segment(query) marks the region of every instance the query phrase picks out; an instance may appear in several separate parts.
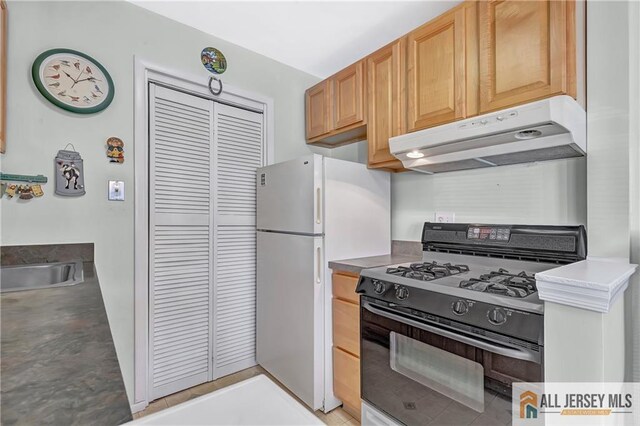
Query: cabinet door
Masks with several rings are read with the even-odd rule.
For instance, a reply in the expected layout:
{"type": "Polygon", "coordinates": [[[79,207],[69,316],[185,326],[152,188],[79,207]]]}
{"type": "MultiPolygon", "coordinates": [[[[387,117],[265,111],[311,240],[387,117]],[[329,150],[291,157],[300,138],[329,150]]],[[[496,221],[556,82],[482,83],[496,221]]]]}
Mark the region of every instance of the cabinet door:
{"type": "Polygon", "coordinates": [[[332,127],[330,110],[331,106],[331,80],[326,80],[307,90],[305,95],[306,111],[306,126],[307,140],[328,133],[332,127]]]}
{"type": "Polygon", "coordinates": [[[355,292],[358,282],[358,277],[346,275],[342,273],[334,272],[332,275],[332,281],[333,297],[356,304],[359,304],[359,295],[355,292]]]}
{"type": "Polygon", "coordinates": [[[498,0],[479,2],[480,65],[480,112],[495,110],[558,94],[571,92],[568,72],[575,74],[575,69],[569,70],[567,65],[575,63],[570,58],[575,55],[575,43],[572,13],[574,5],[573,1],[530,1],[498,0]]]}
{"type": "Polygon", "coordinates": [[[405,105],[405,71],[406,39],[402,38],[388,45],[369,56],[366,60],[367,73],[368,125],[368,162],[370,167],[402,168],[401,162],[394,157],[389,151],[389,138],[405,133],[406,128],[405,105]]]}
{"type": "Polygon", "coordinates": [[[332,302],[333,332],[333,341],[334,345],[359,357],[360,354],[359,305],[347,302],[334,298],[332,302]]]}
{"type": "Polygon", "coordinates": [[[364,122],[363,104],[364,106],[364,81],[363,62],[361,61],[346,68],[338,73],[332,78],[333,82],[334,103],[333,104],[335,119],[335,129],[339,129],[360,122],[364,122]]]}
{"type": "Polygon", "coordinates": [[[334,381],[334,393],[339,399],[343,401],[344,407],[351,414],[355,416],[359,421],[361,404],[360,395],[360,359],[338,348],[333,347],[334,381]]]}
{"type": "Polygon", "coordinates": [[[477,6],[475,2],[467,2],[411,32],[408,36],[408,63],[407,68],[408,90],[408,130],[413,131],[461,119],[476,113],[477,95],[477,6]]]}

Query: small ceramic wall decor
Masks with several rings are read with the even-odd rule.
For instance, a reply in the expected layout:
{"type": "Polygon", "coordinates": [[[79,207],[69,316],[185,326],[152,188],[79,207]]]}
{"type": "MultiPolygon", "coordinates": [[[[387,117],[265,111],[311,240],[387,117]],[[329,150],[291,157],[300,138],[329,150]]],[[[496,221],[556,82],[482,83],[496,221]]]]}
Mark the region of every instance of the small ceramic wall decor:
{"type": "Polygon", "coordinates": [[[0,172],[1,187],[0,192],[0,199],[6,195],[6,198],[10,199],[17,195],[20,200],[29,200],[35,197],[40,197],[44,195],[44,192],[40,183],[47,183],[48,179],[42,175],[26,175],[3,173],[0,172]],[[26,183],[17,184],[14,182],[24,182],[26,183]]]}
{"type": "Polygon", "coordinates": [[[33,198],[34,196],[32,191],[32,187],[29,185],[20,185],[18,188],[17,193],[20,193],[19,198],[23,200],[28,200],[33,198]]]}
{"type": "Polygon", "coordinates": [[[59,151],[55,159],[55,193],[62,196],[81,196],[85,194],[83,167],[83,161],[79,153],[74,150],[69,151],[65,149],[59,151]]]}
{"type": "Polygon", "coordinates": [[[122,140],[116,137],[111,137],[107,139],[107,156],[110,160],[111,163],[124,163],[124,144],[122,140]]]}
{"type": "Polygon", "coordinates": [[[39,92],[50,102],[58,107],[74,113],[85,114],[95,113],[107,108],[113,99],[115,90],[113,81],[105,68],[97,61],[88,55],[74,50],[57,48],[45,51],[36,58],[32,66],[32,78],[39,92]]]}
{"type": "Polygon", "coordinates": [[[5,190],[5,192],[7,196],[9,199],[16,195],[17,189],[17,185],[15,184],[8,184],[8,185],[5,190]]]}
{"type": "Polygon", "coordinates": [[[32,192],[35,197],[40,197],[44,195],[43,189],[42,189],[41,185],[37,184],[36,185],[32,185],[31,188],[32,192]]]}
{"type": "Polygon", "coordinates": [[[211,47],[207,47],[202,50],[201,55],[201,60],[204,67],[210,72],[216,74],[221,74],[225,72],[227,67],[226,57],[218,49],[211,47]]]}

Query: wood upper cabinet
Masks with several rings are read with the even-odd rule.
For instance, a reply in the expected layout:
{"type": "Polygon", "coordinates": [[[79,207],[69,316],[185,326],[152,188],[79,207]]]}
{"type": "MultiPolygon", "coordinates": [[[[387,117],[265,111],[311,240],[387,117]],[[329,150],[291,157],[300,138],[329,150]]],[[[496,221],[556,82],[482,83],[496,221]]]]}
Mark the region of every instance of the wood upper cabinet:
{"type": "Polygon", "coordinates": [[[325,80],[307,90],[305,95],[306,113],[306,134],[307,140],[329,133],[332,127],[330,110],[331,106],[331,87],[330,80],[325,80]]]}
{"type": "Polygon", "coordinates": [[[480,113],[508,107],[551,96],[566,93],[576,97],[575,76],[575,4],[574,0],[564,1],[532,1],[498,0],[479,2],[480,73],[480,113]]]}
{"type": "Polygon", "coordinates": [[[405,82],[406,38],[402,38],[384,47],[366,58],[367,84],[368,114],[367,138],[368,142],[368,159],[369,167],[376,168],[381,167],[394,169],[402,168],[402,163],[389,152],[389,137],[405,134],[406,124],[405,105],[406,101],[405,82]]]}
{"type": "Polygon", "coordinates": [[[368,167],[401,170],[403,164],[392,156],[389,149],[389,138],[419,130],[561,94],[567,94],[576,98],[576,0],[468,0],[308,90],[306,96],[307,142],[330,147],[368,139],[368,167]]]}
{"type": "Polygon", "coordinates": [[[361,122],[365,120],[364,109],[363,111],[365,101],[363,61],[361,61],[346,68],[338,73],[332,78],[333,86],[333,101],[334,121],[336,130],[361,122]]]}
{"type": "Polygon", "coordinates": [[[413,131],[457,120],[475,113],[476,98],[473,91],[477,91],[477,48],[477,6],[475,2],[466,2],[459,6],[411,32],[408,36],[407,70],[408,100],[408,130],[413,131]]]}
{"type": "Polygon", "coordinates": [[[363,61],[359,61],[306,91],[306,136],[307,142],[322,146],[333,147],[348,143],[362,140],[366,138],[366,116],[364,107],[366,103],[364,67],[363,61]]]}

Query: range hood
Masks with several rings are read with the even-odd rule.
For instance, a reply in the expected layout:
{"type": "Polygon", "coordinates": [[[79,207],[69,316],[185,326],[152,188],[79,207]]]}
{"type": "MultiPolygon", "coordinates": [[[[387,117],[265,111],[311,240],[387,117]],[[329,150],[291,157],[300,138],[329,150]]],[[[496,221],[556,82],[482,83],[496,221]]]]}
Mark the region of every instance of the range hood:
{"type": "Polygon", "coordinates": [[[563,95],[423,130],[395,137],[389,139],[391,153],[402,162],[405,168],[431,174],[452,171],[584,156],[586,152],[586,112],[572,97],[563,95]]]}

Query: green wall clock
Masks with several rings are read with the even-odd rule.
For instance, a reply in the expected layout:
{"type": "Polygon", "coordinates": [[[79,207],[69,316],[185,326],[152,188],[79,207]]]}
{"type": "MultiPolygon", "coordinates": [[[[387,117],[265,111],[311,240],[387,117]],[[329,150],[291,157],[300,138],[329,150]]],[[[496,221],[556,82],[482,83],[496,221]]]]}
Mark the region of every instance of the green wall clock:
{"type": "Polygon", "coordinates": [[[34,83],[41,94],[54,105],[71,112],[82,114],[91,114],[106,109],[113,100],[115,89],[114,84],[108,72],[99,62],[87,55],[74,50],[57,48],[45,51],[38,56],[32,65],[32,75],[34,83]]]}

